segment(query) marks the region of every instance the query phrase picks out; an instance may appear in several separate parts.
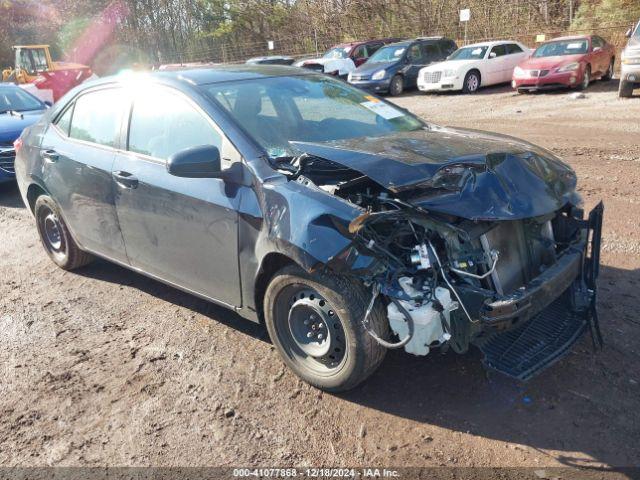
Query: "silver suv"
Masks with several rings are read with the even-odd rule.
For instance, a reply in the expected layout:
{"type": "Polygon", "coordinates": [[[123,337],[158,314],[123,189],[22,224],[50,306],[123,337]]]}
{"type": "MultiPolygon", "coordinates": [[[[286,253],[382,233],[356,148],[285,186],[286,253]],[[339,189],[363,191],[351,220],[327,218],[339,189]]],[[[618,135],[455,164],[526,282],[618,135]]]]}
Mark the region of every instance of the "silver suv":
{"type": "Polygon", "coordinates": [[[619,97],[631,97],[634,89],[640,87],[640,21],[635,28],[631,28],[627,33],[629,40],[626,47],[622,53],[622,67],[619,91],[619,97]]]}

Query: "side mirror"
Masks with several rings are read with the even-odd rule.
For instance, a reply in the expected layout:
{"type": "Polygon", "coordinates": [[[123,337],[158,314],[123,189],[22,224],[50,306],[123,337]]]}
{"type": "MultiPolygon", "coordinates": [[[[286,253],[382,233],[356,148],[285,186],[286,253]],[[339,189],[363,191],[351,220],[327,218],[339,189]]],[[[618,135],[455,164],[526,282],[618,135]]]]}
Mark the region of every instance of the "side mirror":
{"type": "Polygon", "coordinates": [[[497,53],[495,52],[490,52],[489,57],[491,59],[495,58],[497,57],[497,53]]]}
{"type": "Polygon", "coordinates": [[[631,38],[632,32],[633,34],[632,30],[634,29],[630,28],[626,31],[625,35],[627,39],[628,38],[631,38]]]}
{"type": "Polygon", "coordinates": [[[221,165],[220,153],[218,148],[212,145],[204,145],[185,149],[174,154],[168,159],[167,166],[167,171],[172,175],[180,177],[193,178],[220,178],[222,174],[221,165]]]}

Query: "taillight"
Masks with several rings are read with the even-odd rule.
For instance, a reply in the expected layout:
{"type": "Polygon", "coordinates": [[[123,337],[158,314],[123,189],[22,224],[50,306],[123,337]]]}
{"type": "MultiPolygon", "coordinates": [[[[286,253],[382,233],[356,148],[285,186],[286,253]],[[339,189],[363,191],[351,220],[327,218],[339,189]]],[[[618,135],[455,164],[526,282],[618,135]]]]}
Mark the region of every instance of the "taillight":
{"type": "Polygon", "coordinates": [[[20,138],[19,138],[14,141],[13,145],[16,153],[18,153],[21,148],[22,148],[23,144],[23,140],[20,138]]]}

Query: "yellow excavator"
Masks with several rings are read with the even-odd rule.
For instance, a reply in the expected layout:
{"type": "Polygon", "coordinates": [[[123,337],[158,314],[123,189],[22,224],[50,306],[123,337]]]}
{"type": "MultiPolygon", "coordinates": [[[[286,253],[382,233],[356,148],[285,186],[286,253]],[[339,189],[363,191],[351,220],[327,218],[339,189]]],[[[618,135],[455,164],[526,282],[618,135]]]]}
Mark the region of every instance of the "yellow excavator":
{"type": "Polygon", "coordinates": [[[64,94],[72,88],[86,80],[93,75],[91,68],[85,65],[65,62],[54,62],[51,57],[49,45],[21,45],[12,47],[15,53],[15,66],[2,70],[2,82],[13,82],[17,84],[33,84],[39,89],[51,91],[53,101],[57,101],[64,94]]]}

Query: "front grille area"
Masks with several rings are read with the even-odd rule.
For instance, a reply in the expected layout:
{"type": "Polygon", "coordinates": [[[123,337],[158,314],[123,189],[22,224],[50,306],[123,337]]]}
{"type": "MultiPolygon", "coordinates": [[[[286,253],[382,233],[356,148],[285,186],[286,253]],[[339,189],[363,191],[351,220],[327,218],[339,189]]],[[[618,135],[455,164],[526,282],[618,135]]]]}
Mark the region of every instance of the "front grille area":
{"type": "Polygon", "coordinates": [[[539,78],[544,77],[549,74],[549,70],[530,70],[529,72],[529,76],[533,78],[539,78]]]}
{"type": "Polygon", "coordinates": [[[369,80],[370,76],[369,75],[357,74],[352,74],[351,78],[353,82],[354,81],[362,81],[369,80]]]}
{"type": "Polygon", "coordinates": [[[442,75],[442,71],[439,71],[435,72],[425,72],[423,78],[425,83],[439,83],[441,79],[442,75]]]}
{"type": "Polygon", "coordinates": [[[15,151],[13,148],[7,149],[9,148],[0,148],[0,170],[4,172],[14,174],[15,172],[14,167],[15,155],[15,151]]]}

